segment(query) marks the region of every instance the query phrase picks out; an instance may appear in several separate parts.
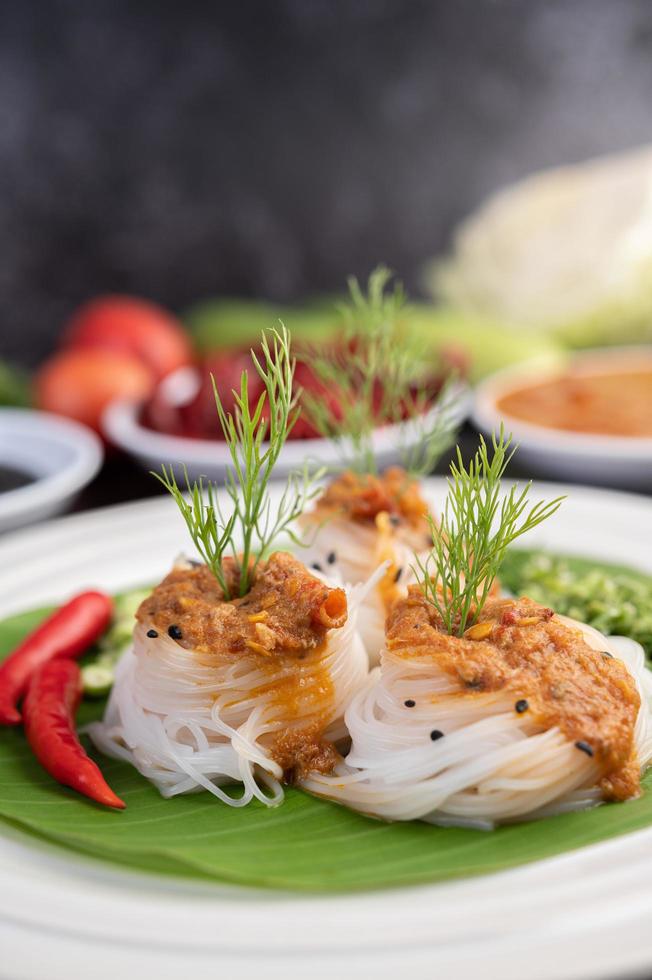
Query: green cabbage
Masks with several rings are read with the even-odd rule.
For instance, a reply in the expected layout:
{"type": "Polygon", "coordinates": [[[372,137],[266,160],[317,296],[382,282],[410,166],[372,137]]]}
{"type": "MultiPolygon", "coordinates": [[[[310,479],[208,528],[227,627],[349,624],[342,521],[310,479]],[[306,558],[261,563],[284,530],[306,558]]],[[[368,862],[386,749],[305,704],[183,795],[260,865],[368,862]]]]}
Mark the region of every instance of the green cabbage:
{"type": "Polygon", "coordinates": [[[113,619],[109,628],[99,641],[95,650],[82,667],[82,679],[85,696],[101,697],[107,694],[113,685],[116,666],[122,655],[132,642],[136,613],[140,605],[151,592],[150,588],[136,589],[115,597],[113,619]]]}
{"type": "Polygon", "coordinates": [[[570,346],[652,341],[652,148],[647,148],[539,173],[495,195],[457,228],[451,256],[430,263],[424,273],[424,285],[432,295],[459,310],[527,331],[551,334],[570,346]]]}

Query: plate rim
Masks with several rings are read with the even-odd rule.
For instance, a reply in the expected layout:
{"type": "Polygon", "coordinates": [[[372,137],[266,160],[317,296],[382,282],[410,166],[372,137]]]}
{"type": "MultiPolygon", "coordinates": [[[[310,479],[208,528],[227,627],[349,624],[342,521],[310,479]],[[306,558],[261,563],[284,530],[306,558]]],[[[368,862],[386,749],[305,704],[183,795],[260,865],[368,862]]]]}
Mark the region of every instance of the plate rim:
{"type": "MultiPolygon", "coordinates": [[[[377,931],[381,920],[394,923],[387,933],[387,963],[400,952],[403,957],[414,956],[416,976],[429,976],[435,958],[441,966],[440,975],[463,978],[475,976],[468,954],[474,942],[486,945],[485,971],[501,970],[508,979],[511,961],[525,939],[540,958],[532,975],[548,978],[558,975],[558,960],[546,958],[545,947],[552,941],[578,959],[572,977],[598,977],[595,960],[580,961],[579,946],[595,929],[597,919],[591,919],[587,908],[581,908],[572,927],[563,925],[561,911],[550,924],[545,923],[537,910],[526,920],[524,911],[531,883],[552,879],[547,886],[559,901],[559,874],[577,882],[580,892],[591,905],[591,891],[598,893],[605,873],[605,854],[631,853],[633,861],[611,868],[611,883],[629,888],[633,876],[643,893],[630,892],[638,903],[624,923],[618,939],[631,936],[632,948],[626,969],[633,970],[652,966],[652,952],[635,946],[640,926],[638,914],[644,908],[647,916],[652,895],[652,849],[640,848],[641,842],[652,841],[652,827],[532,864],[481,877],[368,892],[314,896],[274,891],[268,894],[253,890],[261,915],[273,908],[307,912],[295,921],[308,957],[322,952],[331,969],[334,961],[342,968],[354,950],[358,967],[375,957],[372,931],[364,932],[364,943],[350,943],[356,928],[377,931]],[[318,944],[310,926],[308,911],[318,919],[315,910],[329,910],[330,917],[339,915],[338,907],[353,917],[348,930],[348,946],[336,939],[328,951],[318,944]],[[456,928],[447,938],[443,934],[448,921],[446,909],[474,909],[480,915],[482,903],[476,896],[484,896],[484,931],[480,940],[456,928]],[[506,927],[494,937],[485,934],[493,913],[511,900],[525,931],[509,929],[517,921],[505,913],[506,927]],[[597,867],[598,884],[588,870],[597,867]],[[584,869],[579,876],[573,870],[584,869]],[[523,910],[518,909],[519,896],[523,910]]],[[[155,904],[175,901],[169,894],[175,890],[169,879],[81,859],[85,870],[80,871],[75,853],[48,844],[56,856],[45,859],[39,850],[35,867],[23,862],[6,850],[7,838],[4,820],[0,826],[0,868],[11,868],[11,860],[20,867],[23,878],[19,900],[10,891],[0,897],[0,916],[4,915],[9,944],[23,942],[26,928],[41,940],[44,950],[52,949],[55,940],[64,944],[71,959],[82,943],[91,940],[101,948],[120,941],[120,918],[114,920],[115,930],[89,937],[73,930],[67,939],[59,929],[56,917],[48,919],[45,914],[66,913],[66,888],[71,889],[71,876],[80,875],[92,894],[91,901],[107,886],[99,869],[109,867],[118,882],[129,882],[129,889],[142,888],[147,896],[158,896],[155,904]],[[52,875],[59,891],[59,909],[47,906],[47,897],[53,895],[49,861],[57,865],[52,875]],[[21,919],[19,906],[33,915],[21,919]]],[[[18,561],[21,553],[29,563],[39,551],[39,539],[62,540],[70,537],[71,530],[82,540],[94,523],[108,527],[117,519],[121,526],[145,525],[148,512],[158,521],[174,503],[162,495],[147,499],[62,518],[0,538],[0,559],[18,561]]],[[[251,899],[240,886],[208,883],[210,895],[205,894],[205,885],[192,882],[188,887],[200,904],[205,903],[206,915],[223,913],[224,923],[215,925],[213,946],[209,942],[205,950],[207,971],[219,948],[227,961],[232,951],[238,963],[252,965],[259,954],[251,944],[251,920],[247,929],[238,924],[238,909],[252,911],[251,899]]],[[[652,529],[652,502],[644,495],[542,482],[535,488],[546,494],[565,490],[586,501],[586,507],[599,504],[609,512],[619,503],[621,512],[633,522],[642,511],[652,529]]],[[[273,954],[287,975],[293,975],[288,951],[279,943],[273,954]]],[[[443,478],[424,480],[427,496],[440,497],[445,485],[443,478]]],[[[605,906],[599,912],[605,927],[613,909],[605,906]]],[[[0,597],[0,616],[12,615],[0,597]]],[[[26,853],[36,850],[28,834],[26,853]]],[[[380,962],[378,976],[389,976],[380,962]]],[[[470,929],[477,928],[477,919],[470,918],[470,929]]],[[[140,946],[151,954],[151,943],[140,946]]],[[[50,563],[57,560],[55,553],[47,558],[50,563]]],[[[646,568],[652,572],[652,556],[646,568]]],[[[173,946],[181,957],[181,945],[173,946]]]]}

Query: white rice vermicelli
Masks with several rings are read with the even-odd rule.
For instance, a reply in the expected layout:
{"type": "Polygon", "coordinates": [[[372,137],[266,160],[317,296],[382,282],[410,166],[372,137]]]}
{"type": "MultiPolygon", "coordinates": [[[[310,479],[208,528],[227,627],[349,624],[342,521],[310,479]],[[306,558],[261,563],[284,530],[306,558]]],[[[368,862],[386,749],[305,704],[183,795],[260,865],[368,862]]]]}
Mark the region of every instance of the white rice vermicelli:
{"type": "Polygon", "coordinates": [[[205,789],[232,806],[244,806],[254,798],[272,806],[283,800],[282,769],[268,751],[277,734],[307,728],[312,723],[326,726],[325,737],[335,742],[346,734],[343,719],[345,708],[367,680],[368,666],[365,651],[357,631],[357,612],[367,590],[375,584],[375,579],[347,590],[348,620],[342,628],[328,631],[325,649],[308,653],[304,659],[293,659],[291,668],[271,657],[269,667],[262,671],[259,657],[247,654],[225,663],[182,646],[164,634],[149,638],[147,622],[137,624],[133,647],[121,659],[104,718],[87,729],[94,743],[105,754],[129,761],[167,797],[205,789]],[[324,703],[317,693],[325,671],[332,685],[329,716],[324,720],[324,703]],[[278,691],[291,682],[297,698],[290,718],[278,691]],[[234,797],[221,787],[240,783],[243,789],[234,797]]]}
{"type": "MultiPolygon", "coordinates": [[[[401,591],[416,580],[412,568],[415,564],[415,549],[395,535],[390,536],[382,535],[373,523],[366,524],[342,517],[333,517],[320,527],[311,543],[308,562],[315,561],[339,578],[344,584],[354,584],[366,582],[379,566],[389,560],[393,568],[401,570],[399,582],[401,591]],[[329,556],[335,558],[332,564],[328,563],[329,556]]],[[[361,603],[358,615],[358,627],[372,667],[378,664],[385,639],[385,622],[387,611],[382,591],[382,575],[374,588],[370,589],[361,603]]]]}
{"type": "MultiPolygon", "coordinates": [[[[300,783],[306,790],[387,820],[420,819],[432,823],[489,829],[499,823],[586,808],[601,801],[597,761],[579,750],[555,727],[541,733],[527,713],[515,713],[512,694],[498,692],[459,697],[459,685],[433,663],[396,657],[384,651],[381,667],[372,672],[367,686],[354,697],[344,717],[352,739],[352,750],[333,775],[312,774],[300,783]]],[[[634,738],[642,770],[652,759],[652,674],[646,667],[642,647],[630,639],[615,637],[606,639],[593,629],[581,625],[587,644],[622,659],[634,678],[641,697],[634,738]]],[[[581,626],[566,619],[567,625],[581,626]]]]}

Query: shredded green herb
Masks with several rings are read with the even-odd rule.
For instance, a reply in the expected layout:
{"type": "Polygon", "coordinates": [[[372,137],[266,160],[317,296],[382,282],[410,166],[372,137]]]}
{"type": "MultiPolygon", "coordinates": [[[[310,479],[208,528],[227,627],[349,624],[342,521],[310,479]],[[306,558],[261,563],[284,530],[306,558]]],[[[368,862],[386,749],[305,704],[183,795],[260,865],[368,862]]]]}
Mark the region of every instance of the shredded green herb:
{"type": "Polygon", "coordinates": [[[493,435],[491,442],[493,453],[491,460],[485,440],[481,436],[479,449],[466,468],[458,446],[456,460],[451,465],[451,476],[448,480],[448,492],[439,526],[430,516],[429,521],[433,539],[433,549],[425,560],[416,556],[415,574],[427,598],[437,611],[447,632],[459,636],[476,622],[489,595],[508,547],[515,540],[554,514],[564,498],[559,497],[548,503],[540,502],[529,505],[530,481],[521,489],[516,485],[501,497],[501,480],[516,449],[511,447],[512,436],[505,436],[502,426],[499,436],[493,435]]]}
{"type": "Polygon", "coordinates": [[[311,393],[304,393],[304,408],[317,432],[338,444],[342,456],[355,471],[366,474],[377,474],[373,435],[380,425],[395,424],[407,420],[400,448],[403,465],[414,478],[431,471],[442,454],[453,443],[456,426],[454,419],[456,403],[453,383],[445,385],[435,405],[423,382],[423,348],[410,333],[400,329],[400,320],[405,318],[405,293],[400,282],[387,289],[393,274],[384,266],[380,266],[371,273],[365,293],[355,277],[348,278],[350,301],[338,308],[344,322],[343,343],[312,351],[311,364],[317,377],[333,398],[324,398],[311,393]]]}
{"type": "Polygon", "coordinates": [[[239,596],[244,596],[249,591],[258,563],[278,536],[285,532],[298,544],[292,525],[318,491],[315,485],[324,471],[311,471],[307,463],[301,472],[291,472],[278,503],[273,507],[269,486],[277,460],[299,414],[298,400],[299,392],[293,390],[295,362],[292,356],[289,332],[282,326],[263,335],[261,358],[251,351],[254,367],[266,388],[252,409],[249,399],[247,370],[242,372],[239,392],[234,391],[234,412],[226,412],[214,380],[213,387],[217,411],[231,459],[224,485],[231,507],[228,516],[221,507],[216,484],[201,479],[191,484],[184,468],[187,498],[179,487],[172,467],[162,467],[162,474],[153,473],[174,498],[197,550],[213,573],[227,599],[233,598],[223,562],[228,555],[232,558],[237,570],[239,596]]]}

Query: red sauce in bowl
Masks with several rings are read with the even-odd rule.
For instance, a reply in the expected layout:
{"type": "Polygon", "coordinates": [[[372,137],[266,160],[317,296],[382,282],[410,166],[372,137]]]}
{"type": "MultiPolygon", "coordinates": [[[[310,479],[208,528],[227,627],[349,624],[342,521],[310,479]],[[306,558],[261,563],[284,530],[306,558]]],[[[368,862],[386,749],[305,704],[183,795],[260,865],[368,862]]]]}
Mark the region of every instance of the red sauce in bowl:
{"type": "Polygon", "coordinates": [[[599,435],[652,438],[652,367],[628,368],[621,364],[614,372],[583,369],[570,371],[550,379],[513,390],[499,398],[496,404],[497,409],[506,416],[542,426],[580,433],[599,435]]]}

